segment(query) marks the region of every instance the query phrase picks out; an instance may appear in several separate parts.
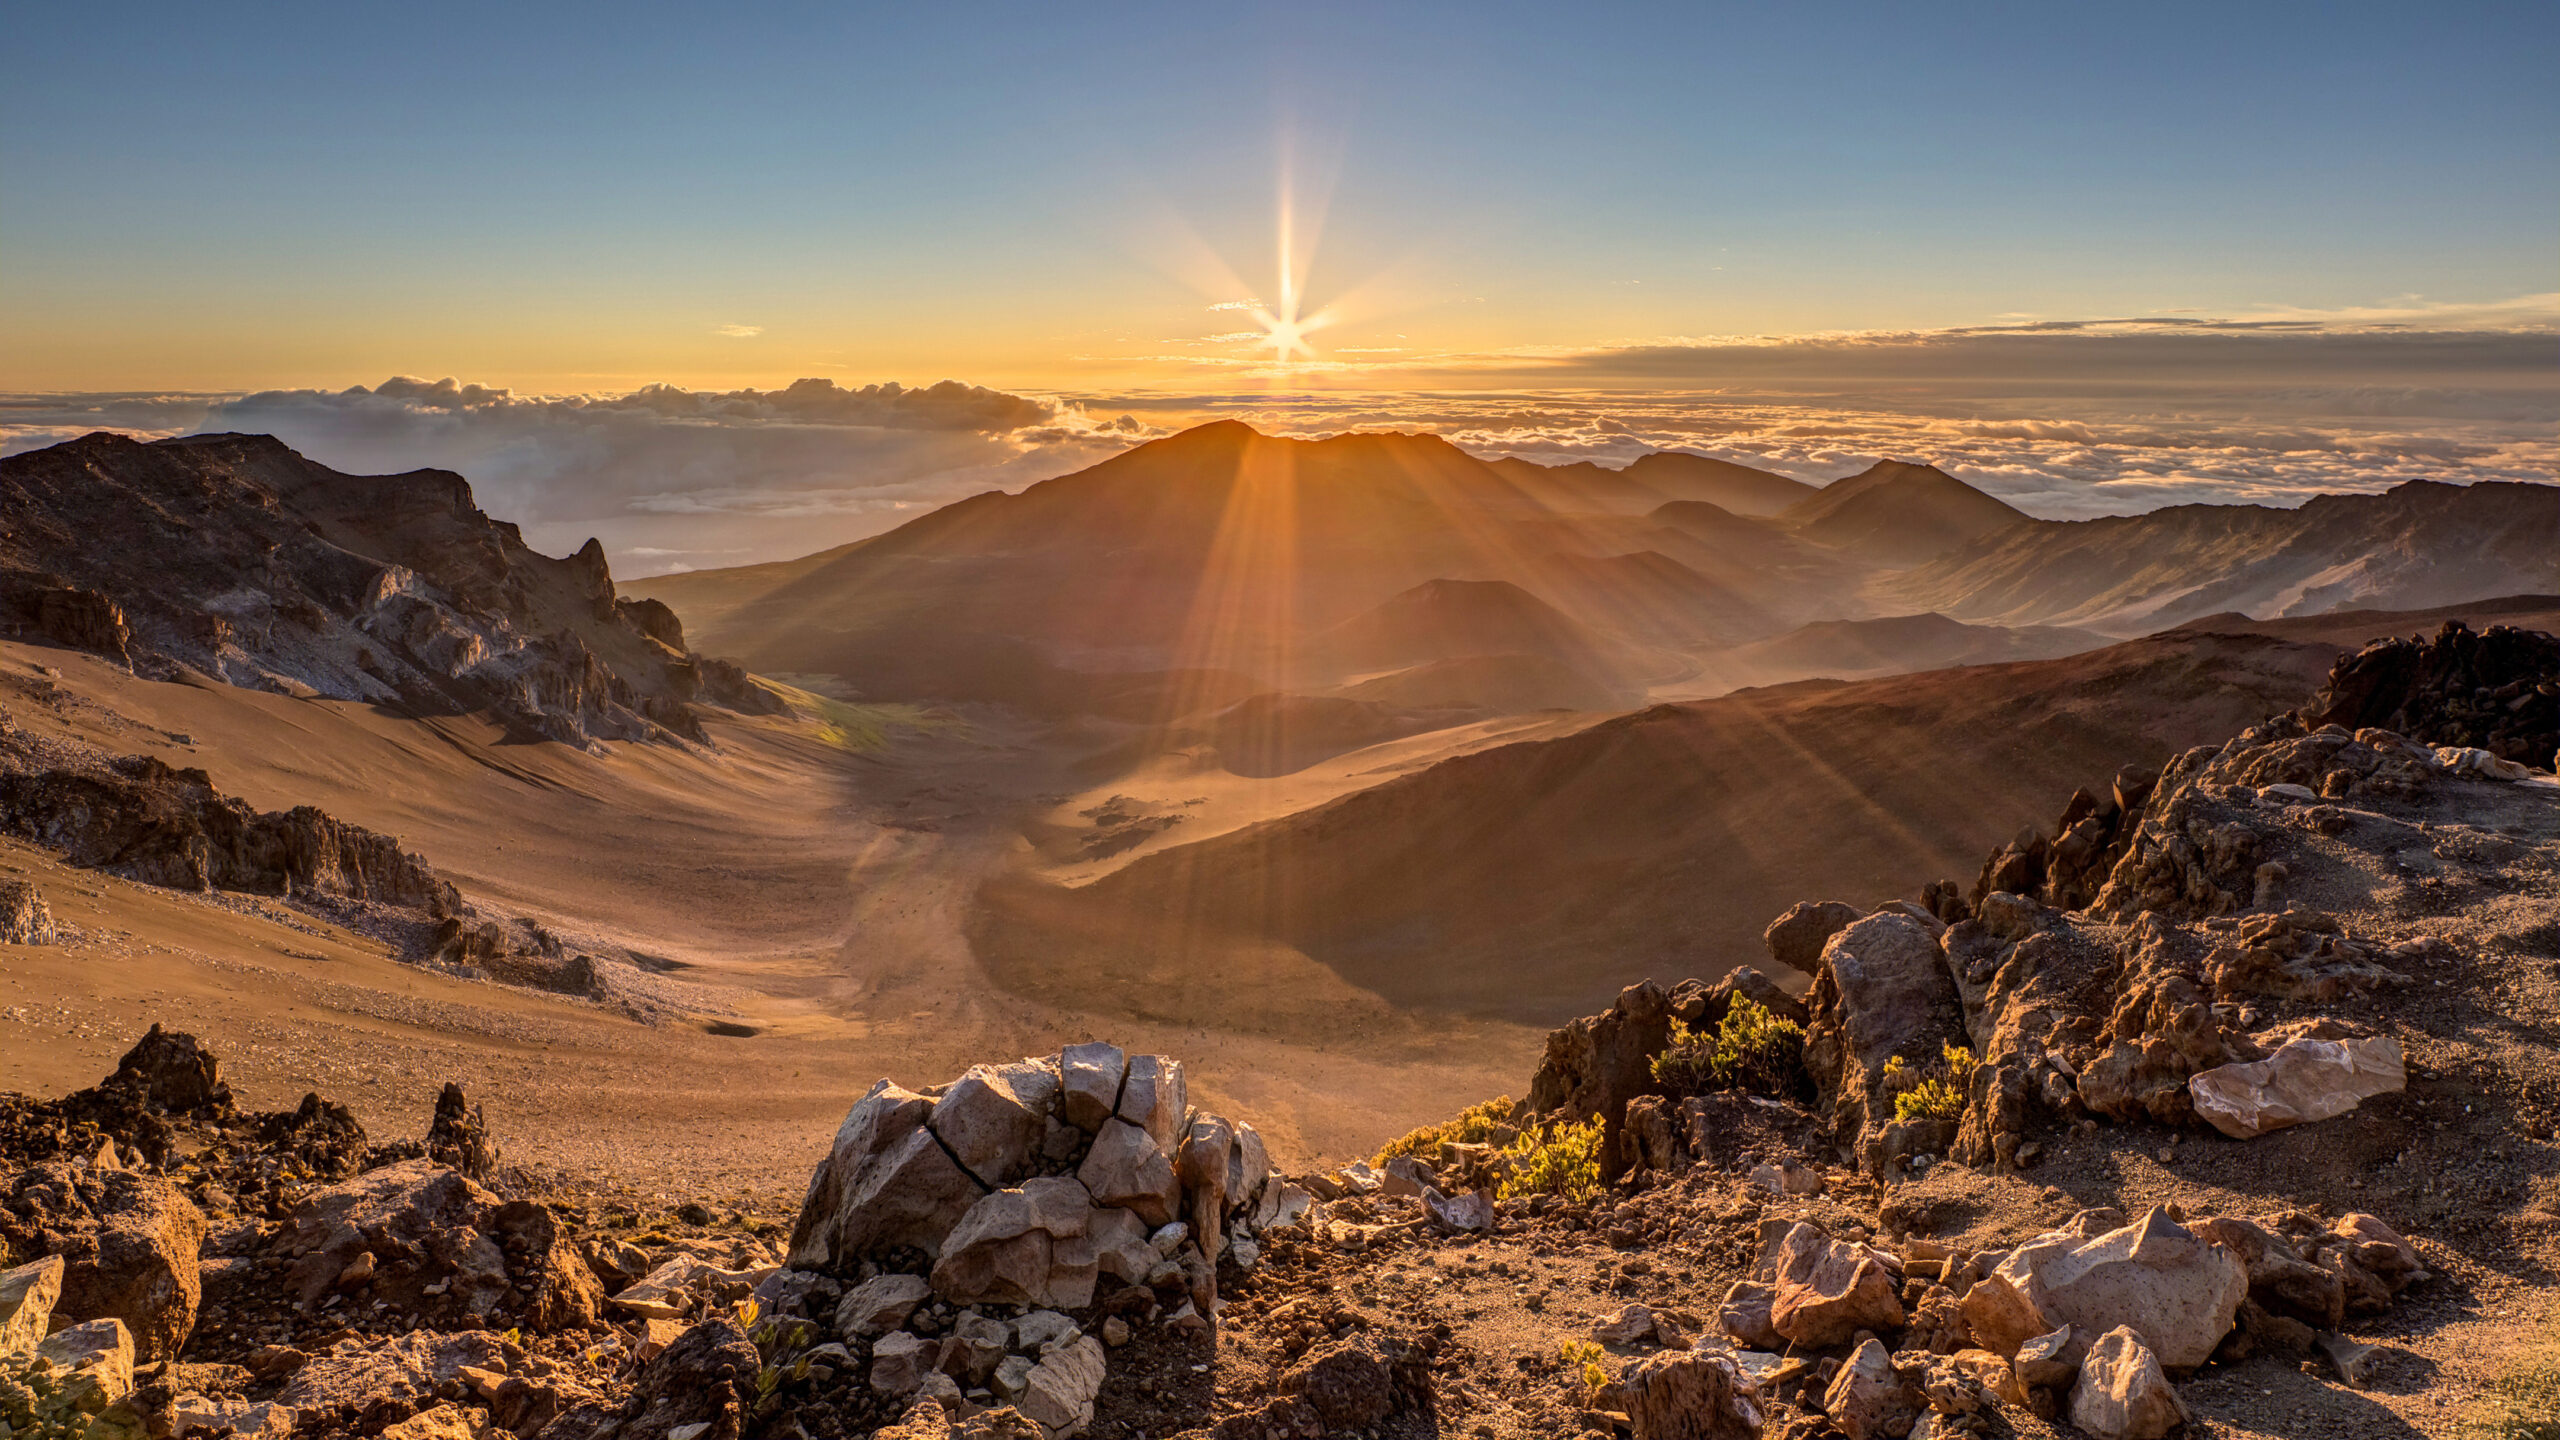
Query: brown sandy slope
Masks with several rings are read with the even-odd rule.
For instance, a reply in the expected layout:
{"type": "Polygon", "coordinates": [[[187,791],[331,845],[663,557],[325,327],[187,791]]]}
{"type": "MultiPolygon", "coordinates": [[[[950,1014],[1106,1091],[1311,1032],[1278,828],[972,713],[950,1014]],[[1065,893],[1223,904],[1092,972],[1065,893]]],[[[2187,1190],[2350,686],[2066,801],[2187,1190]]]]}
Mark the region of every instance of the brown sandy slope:
{"type": "Polygon", "coordinates": [[[1294,815],[1150,854],[1079,890],[1024,882],[992,887],[973,934],[981,959],[1006,986],[1038,997],[1098,986],[1131,996],[1201,991],[1226,975],[1301,972],[1311,962],[1395,1004],[1545,1021],[1591,1009],[1636,978],[1712,975],[1760,957],[1759,930],[1788,904],[1816,893],[1872,905],[1936,878],[1970,878],[1988,849],[2048,815],[2073,788],[2227,734],[2310,695],[2339,647],[2254,636],[2175,633],[2067,658],[1841,684],[1806,683],[1645,710],[1554,739],[1471,753],[1294,815]]]}
{"type": "Polygon", "coordinates": [[[1397,706],[1480,708],[1494,714],[1515,714],[1547,709],[1592,710],[1615,707],[1617,694],[1578,670],[1545,656],[1496,654],[1448,660],[1391,672],[1344,686],[1338,693],[1346,697],[1397,706]]]}
{"type": "Polygon", "coordinates": [[[421,1129],[437,1083],[456,1078],[486,1103],[517,1158],[646,1188],[677,1182],[791,1192],[853,1099],[881,1075],[928,1084],[991,1054],[1030,1054],[1092,1036],[1183,1054],[1212,1102],[1261,1115],[1283,1154],[1341,1154],[1372,1145],[1382,1125],[1420,1123],[1453,1088],[1499,1088],[1534,1055],[1539,1036],[1519,1027],[1425,1025],[1338,985],[1321,1024],[1276,1039],[1006,994],[972,958],[964,924],[978,886],[1020,854],[1020,815],[1040,795],[1074,788],[1068,764],[1083,742],[998,715],[846,714],[886,732],[872,748],[839,749],[803,719],[717,719],[718,754],[623,744],[598,757],[556,744],[517,744],[476,716],[413,720],[354,705],[192,682],[150,682],[81,652],[0,642],[0,711],[24,730],[205,768],[219,787],[265,809],[307,804],[398,837],[484,906],[662,958],[655,996],[671,1017],[653,1026],[588,1001],[506,989],[393,962],[380,945],[262,900],[249,913],[61,864],[41,850],[2,846],[86,939],[63,947],[0,947],[0,1086],[50,1094],[94,1082],[153,1020],[202,1035],[255,1104],[289,1107],[315,1084],[401,1135],[421,1129]],[[707,1033],[712,1021],[756,1032],[745,1037],[707,1033]]]}

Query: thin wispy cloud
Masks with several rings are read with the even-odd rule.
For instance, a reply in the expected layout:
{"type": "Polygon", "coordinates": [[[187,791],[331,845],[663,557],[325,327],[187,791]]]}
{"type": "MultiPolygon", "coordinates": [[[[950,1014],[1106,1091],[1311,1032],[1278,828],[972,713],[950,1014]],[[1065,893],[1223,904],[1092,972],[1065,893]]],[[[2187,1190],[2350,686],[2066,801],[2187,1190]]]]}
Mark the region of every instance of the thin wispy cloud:
{"type": "Polygon", "coordinates": [[[721,324],[714,328],[713,333],[724,337],[740,339],[750,339],[762,335],[764,327],[760,326],[737,324],[721,324]]]}

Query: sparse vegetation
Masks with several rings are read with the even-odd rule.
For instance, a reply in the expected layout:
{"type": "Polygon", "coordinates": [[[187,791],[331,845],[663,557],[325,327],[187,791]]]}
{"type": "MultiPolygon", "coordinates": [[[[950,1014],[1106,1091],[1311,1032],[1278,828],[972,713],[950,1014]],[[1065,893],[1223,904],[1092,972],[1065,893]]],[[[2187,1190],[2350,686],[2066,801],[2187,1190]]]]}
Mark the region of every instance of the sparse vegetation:
{"type": "Polygon", "coordinates": [[[1504,1096],[1464,1109],[1453,1119],[1436,1125],[1420,1127],[1392,1141],[1379,1151],[1370,1163],[1383,1167],[1389,1160],[1403,1156],[1431,1159],[1443,1143],[1496,1144],[1498,1128],[1506,1128],[1515,1103],[1509,1096],[1504,1096]]]}
{"type": "Polygon", "coordinates": [[[1737,1090],[1781,1099],[1796,1095],[1804,1088],[1803,1028],[1795,1022],[1781,1018],[1748,996],[1736,995],[1712,1037],[1674,1020],[1670,1044],[1652,1062],[1653,1079],[1672,1095],[1693,1095],[1710,1091],[1737,1090]]]}
{"type": "Polygon", "coordinates": [[[1581,1123],[1561,1123],[1526,1131],[1503,1151],[1512,1166],[1497,1190],[1500,1198],[1507,1199],[1543,1194],[1582,1201],[1600,1192],[1600,1164],[1603,1124],[1596,1118],[1581,1123]]]}
{"type": "Polygon", "coordinates": [[[1587,1393],[1595,1393],[1608,1384],[1609,1377],[1604,1364],[1605,1351],[1597,1342],[1588,1340],[1562,1342],[1558,1356],[1568,1371],[1577,1375],[1587,1393]]]}
{"type": "Polygon", "coordinates": [[[1971,1077],[1979,1062],[1968,1048],[1943,1044],[1941,1058],[1924,1069],[1908,1066],[1900,1056],[1891,1057],[1885,1069],[1885,1090],[1891,1096],[1895,1121],[1960,1119],[1968,1095],[1971,1077]]]}
{"type": "Polygon", "coordinates": [[[927,732],[959,723],[912,704],[865,703],[843,700],[793,682],[820,680],[818,676],[763,676],[798,716],[814,723],[818,739],[831,746],[860,754],[884,747],[895,730],[927,732]]]}
{"type": "Polygon", "coordinates": [[[2516,1357],[2476,1403],[2457,1433],[2463,1440],[2560,1440],[2560,1328],[2555,1328],[2516,1357]]]}

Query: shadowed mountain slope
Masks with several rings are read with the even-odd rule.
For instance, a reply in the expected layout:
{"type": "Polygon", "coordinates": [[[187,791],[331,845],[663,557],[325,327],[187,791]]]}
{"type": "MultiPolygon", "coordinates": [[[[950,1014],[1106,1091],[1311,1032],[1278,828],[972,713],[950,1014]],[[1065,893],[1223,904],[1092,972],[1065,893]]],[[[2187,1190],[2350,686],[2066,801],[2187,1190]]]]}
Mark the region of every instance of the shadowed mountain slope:
{"type": "Polygon", "coordinates": [[[1397,669],[1449,659],[1512,654],[1542,655],[1587,671],[1614,667],[1605,641],[1544,601],[1508,581],[1435,579],[1400,593],[1314,637],[1314,644],[1339,664],[1361,670],[1397,669]]]}
{"type": "Polygon", "coordinates": [[[1718,660],[1743,672],[1796,677],[1823,676],[1842,678],[2061,657],[2106,646],[2111,639],[2093,632],[2054,627],[2006,627],[1969,625],[1938,613],[1872,619],[1816,622],[1765,641],[1738,647],[1718,660]]]}
{"type": "Polygon", "coordinates": [[[1839,898],[1873,905],[1931,877],[1969,877],[1987,849],[2050,814],[2055,796],[2229,733],[2313,692],[2341,647],[2247,635],[2172,633],[2067,658],[1847,683],[1811,682],[1644,710],[1560,738],[1470,753],[1296,814],[1148,855],[1076,891],[1018,882],[989,888],[974,940],[1003,983],[1037,995],[1092,985],[1135,1004],[1153,987],[1289,954],[1313,960],[1396,1004],[1541,1018],[1587,1009],[1644,975],[1710,975],[1760,956],[1759,931],[1816,876],[1839,898]]]}

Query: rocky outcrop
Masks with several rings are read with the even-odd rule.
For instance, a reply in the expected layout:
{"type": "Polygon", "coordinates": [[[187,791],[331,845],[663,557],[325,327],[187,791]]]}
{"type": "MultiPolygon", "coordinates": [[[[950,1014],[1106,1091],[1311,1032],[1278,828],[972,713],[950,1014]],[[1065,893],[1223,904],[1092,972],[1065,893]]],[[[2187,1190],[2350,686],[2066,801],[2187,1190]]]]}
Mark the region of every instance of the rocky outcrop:
{"type": "Polygon", "coordinates": [[[115,1319],[124,1323],[144,1361],[176,1355],[194,1328],[200,1299],[199,1256],[206,1228],[203,1214],[168,1179],[118,1168],[52,1162],[17,1174],[0,1209],[0,1254],[57,1258],[63,1263],[57,1308],[80,1319],[115,1319]]]}
{"type": "Polygon", "coordinates": [[[1815,973],[1824,950],[1832,936],[1862,918],[1864,912],[1839,900],[1819,902],[1800,902],[1770,923],[1763,933],[1763,941],[1775,963],[1809,976],[1815,973]]]}
{"type": "Polygon", "coordinates": [[[49,908],[35,885],[20,880],[0,880],[0,943],[24,945],[47,945],[55,943],[59,937],[49,908]]]}
{"type": "Polygon", "coordinates": [[[440,1090],[431,1124],[424,1141],[426,1159],[448,1167],[475,1183],[488,1180],[497,1163],[497,1149],[480,1106],[471,1103],[457,1084],[448,1083],[440,1090]]]}
{"type": "Polygon", "coordinates": [[[27,1353],[48,1333],[50,1316],[60,1296],[67,1263],[60,1256],[45,1256],[0,1273],[0,1355],[27,1353]]]}
{"type": "Polygon", "coordinates": [[[2306,725],[2387,730],[2431,746],[2472,747],[2546,771],[2560,763],[2560,637],[2502,625],[2475,633],[2460,621],[2447,621],[2434,637],[2381,640],[2337,661],[2322,692],[2302,712],[2306,725]]]}
{"type": "Polygon", "coordinates": [[[2184,1370],[2202,1365],[2222,1342],[2249,1292],[2248,1268],[2228,1247],[2193,1234],[2156,1207],[2131,1224],[2087,1239],[2068,1233],[2051,1234],[2019,1247],[1962,1297],[1963,1313],[1974,1336],[1995,1353],[2014,1354],[2028,1340],[2066,1326],[2085,1339],[2128,1325],[2169,1368],[2184,1370]]]}
{"type": "MultiPolygon", "coordinates": [[[[58,851],[72,864],[109,871],[141,882],[192,892],[226,891],[284,897],[333,921],[388,939],[403,957],[556,992],[593,996],[600,991],[596,958],[568,953],[557,938],[532,921],[482,917],[432,866],[384,835],[341,821],[311,806],[264,813],[216,790],[203,770],[173,768],[153,756],[114,756],[40,741],[0,723],[0,831],[58,851]]],[[[0,941],[13,914],[23,934],[52,936],[51,919],[30,887],[15,909],[0,895],[0,941]]]]}
{"type": "Polygon", "coordinates": [[[2059,909],[2081,909],[2093,900],[2129,844],[2158,777],[2136,766],[2120,770],[2105,795],[2077,789],[2065,806],[2049,837],[2032,827],[1988,857],[1968,896],[1960,900],[1949,889],[1935,907],[1950,922],[1976,911],[1987,896],[1998,893],[2022,896],[2059,909]]]}
{"type": "Polygon", "coordinates": [[[566,1410],[539,1431],[540,1440],[661,1440],[668,1436],[727,1440],[740,1434],[764,1362],[756,1346],[727,1318],[712,1318],[697,1324],[640,1366],[626,1399],[617,1407],[588,1403],[566,1410]]]}
{"type": "Polygon", "coordinates": [[[502,1201],[452,1169],[421,1159],[383,1167],[310,1196],[270,1246],[272,1254],[295,1257],[286,1280],[302,1304],[315,1307],[335,1293],[382,1301],[405,1314],[444,1323],[511,1324],[542,1332],[594,1324],[604,1297],[585,1261],[560,1237],[556,1221],[544,1207],[524,1201],[502,1201]]]}
{"type": "Polygon", "coordinates": [[[1401,1426],[1429,1422],[1432,1345],[1367,1334],[1312,1347],[1280,1373],[1275,1397],[1250,1411],[1224,1419],[1210,1433],[1217,1440],[1293,1440],[1298,1437],[1401,1433],[1401,1426]]]}
{"type": "Polygon", "coordinates": [[[336,897],[447,916],[462,911],[460,896],[423,861],[403,851],[391,838],[342,822],[308,806],[282,812],[260,812],[215,790],[204,771],[175,769],[150,756],[119,757],[87,770],[44,765],[0,739],[0,830],[60,852],[75,865],[106,869],[152,884],[191,891],[220,890],[336,897]]]}
{"type": "Polygon", "coordinates": [[[1927,1403],[1921,1391],[1898,1373],[1891,1355],[1880,1341],[1870,1338],[1857,1346],[1835,1376],[1824,1394],[1824,1412],[1849,1440],[1898,1440],[1907,1434],[1927,1403]]]}
{"type": "Polygon", "coordinates": [[[2159,1440],[2187,1423],[2189,1412],[2169,1383],[2160,1362],[2133,1327],[2119,1326],[2099,1338],[2082,1365],[2071,1395],[2070,1414],[2073,1423],[2096,1440],[2159,1440]]]}
{"type": "Polygon", "coordinates": [[[811,1184],[794,1230],[789,1265],[852,1282],[912,1251],[930,1260],[930,1289],[945,1301],[1078,1309],[1093,1302],[1099,1288],[1162,1293],[1166,1310],[1187,1304],[1205,1316],[1215,1300],[1214,1268],[1229,1246],[1306,1202],[1273,1172],[1254,1128],[1189,1108],[1180,1063],[1157,1055],[1126,1056],[1108,1045],[1080,1045],[1049,1057],[974,1068],[936,1098],[882,1082],[852,1108],[811,1184]]]}
{"type": "Polygon", "coordinates": [[[1914,1137],[1896,1137],[1902,1144],[1886,1143],[1895,1116],[1887,1082],[1888,1063],[1898,1057],[1915,1067],[1936,1060],[1945,1045],[1965,1040],[1964,1011],[1931,923],[1895,912],[1879,912],[1837,931],[1824,946],[1807,1004],[1811,1018],[1805,1028],[1804,1062],[1841,1144],[1874,1172],[1913,1148],[1943,1150],[1943,1143],[1914,1137]]]}
{"type": "Polygon", "coordinates": [[[1626,1103],[1635,1096],[1661,1093],[1651,1071],[1652,1060],[1669,1044],[1672,1013],[1670,996],[1659,986],[1649,981],[1625,988],[1608,1011],[1573,1021],[1549,1034],[1543,1059],[1530,1084],[1526,1104],[1530,1113],[1576,1119],[1598,1118],[1604,1123],[1603,1176],[1611,1179],[1624,1168],[1621,1137],[1626,1103]]]}
{"type": "Polygon", "coordinates": [[[1766,1415],[1755,1384],[1730,1355],[1687,1351],[1664,1351],[1641,1361],[1620,1378],[1619,1385],[1625,1395],[1629,1424],[1637,1440],[1750,1440],[1761,1435],[1766,1415]]]}
{"type": "Polygon", "coordinates": [[[1901,1330],[1906,1317],[1899,1297],[1898,1260],[1862,1245],[1829,1239],[1817,1226],[1800,1222],[1788,1232],[1778,1256],[1770,1315],[1772,1329],[1789,1341],[1812,1349],[1842,1345],[1860,1331],[1886,1333],[1901,1330]]]}
{"type": "Polygon", "coordinates": [[[595,541],[563,560],[533,553],[514,526],[482,515],[462,477],[433,469],[394,476],[353,476],[327,469],[266,436],[196,435],[146,443],[102,433],[0,460],[0,624],[166,676],[186,667],[241,685],[440,713],[487,711],[523,734],[587,747],[607,739],[701,738],[695,705],[708,701],[769,710],[779,699],[732,667],[711,670],[684,650],[682,628],[662,603],[617,601],[602,549],[595,541]]]}

